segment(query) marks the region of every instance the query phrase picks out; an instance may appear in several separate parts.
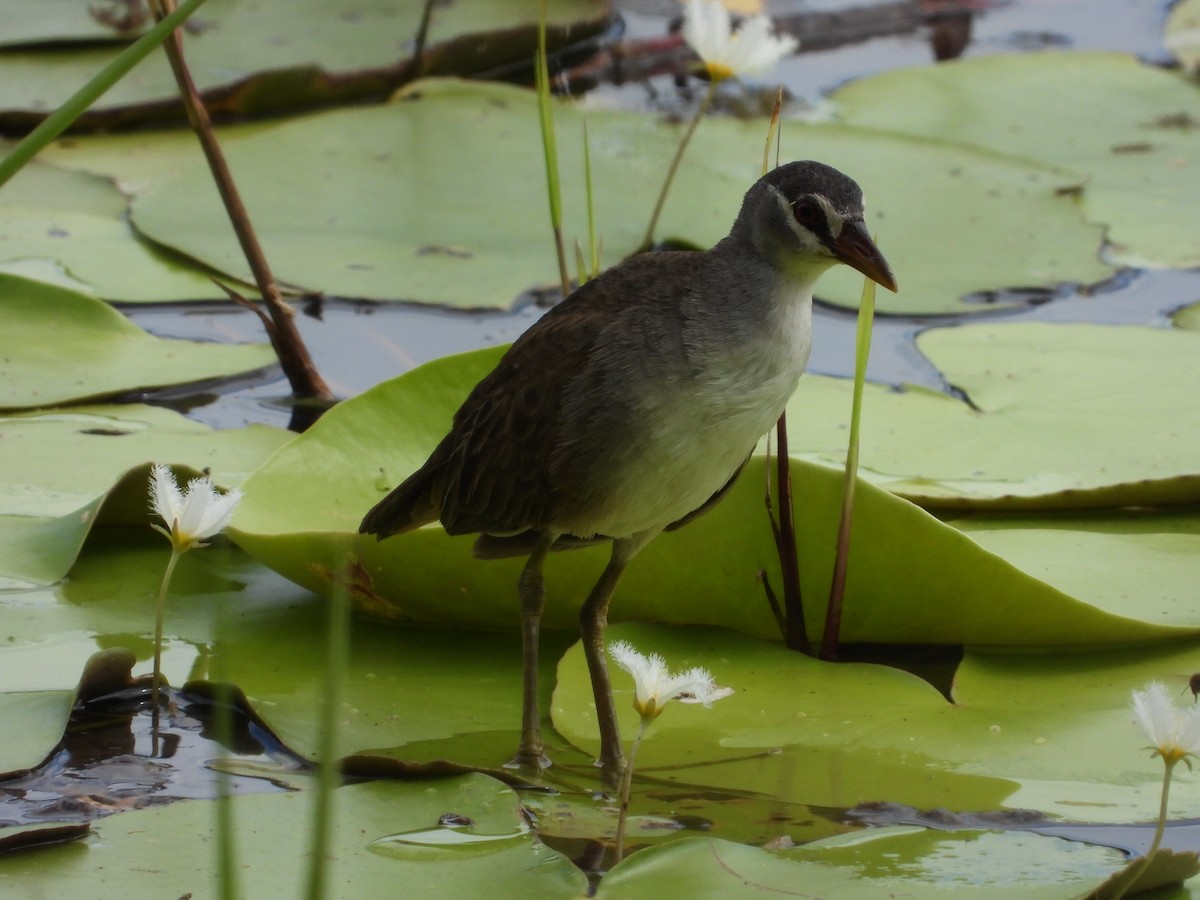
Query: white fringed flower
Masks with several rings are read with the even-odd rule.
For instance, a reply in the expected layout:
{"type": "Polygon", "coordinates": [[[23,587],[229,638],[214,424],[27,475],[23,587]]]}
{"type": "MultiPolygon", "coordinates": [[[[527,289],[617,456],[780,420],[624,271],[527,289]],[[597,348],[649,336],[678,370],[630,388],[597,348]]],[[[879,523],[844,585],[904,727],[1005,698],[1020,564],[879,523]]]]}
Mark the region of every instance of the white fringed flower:
{"type": "Polygon", "coordinates": [[[185,491],[181,491],[171,469],[166,465],[154,464],[150,479],[150,498],[153,511],[163,519],[167,527],[153,523],[153,527],[168,537],[176,550],[180,552],[204,545],[206,539],[214,536],[227,527],[242,496],[239,490],[231,490],[224,494],[219,494],[208,475],[190,480],[185,491]]]}
{"type": "Polygon", "coordinates": [[[1150,741],[1156,755],[1160,755],[1169,766],[1200,752],[1200,707],[1194,706],[1182,711],[1175,708],[1173,700],[1167,689],[1160,681],[1150,681],[1144,690],[1135,690],[1132,695],[1132,706],[1135,722],[1140,725],[1150,741]]]}
{"type": "Polygon", "coordinates": [[[618,641],[610,645],[609,652],[618,665],[633,677],[635,684],[635,708],[646,722],[657,717],[668,702],[675,699],[688,703],[700,703],[709,708],[714,701],[732,695],[733,689],[716,686],[711,674],[704,668],[694,668],[676,675],[670,673],[663,658],[659,654],[643,655],[626,642],[618,641]]]}
{"type": "Polygon", "coordinates": [[[709,75],[715,81],[765,72],[798,48],[798,42],[791,36],[777,36],[772,33],[772,24],[766,16],[759,15],[746,19],[737,31],[733,30],[730,12],[717,0],[689,0],[685,10],[683,32],[684,39],[702,59],[709,75]]]}

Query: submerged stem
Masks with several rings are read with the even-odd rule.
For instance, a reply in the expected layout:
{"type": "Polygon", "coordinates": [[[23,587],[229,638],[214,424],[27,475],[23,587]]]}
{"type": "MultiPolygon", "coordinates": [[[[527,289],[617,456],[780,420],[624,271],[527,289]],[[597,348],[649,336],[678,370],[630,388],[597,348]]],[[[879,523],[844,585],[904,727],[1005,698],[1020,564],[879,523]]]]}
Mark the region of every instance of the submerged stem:
{"type": "Polygon", "coordinates": [[[615,839],[614,864],[620,862],[623,857],[624,847],[624,836],[627,822],[632,782],[632,776],[637,752],[650,720],[646,717],[642,717],[638,730],[632,742],[628,755],[620,789],[620,807],[615,839]]]}
{"type": "Polygon", "coordinates": [[[179,559],[185,551],[173,546],[172,553],[165,570],[157,600],[151,702],[152,709],[157,711],[161,679],[161,655],[164,625],[166,595],[172,578],[175,567],[179,559]]]}
{"type": "Polygon", "coordinates": [[[166,567],[157,598],[151,700],[152,727],[151,732],[151,756],[158,756],[158,736],[160,683],[162,679],[161,672],[161,659],[164,625],[166,596],[176,564],[186,549],[181,549],[173,543],[171,556],[166,567]]]}

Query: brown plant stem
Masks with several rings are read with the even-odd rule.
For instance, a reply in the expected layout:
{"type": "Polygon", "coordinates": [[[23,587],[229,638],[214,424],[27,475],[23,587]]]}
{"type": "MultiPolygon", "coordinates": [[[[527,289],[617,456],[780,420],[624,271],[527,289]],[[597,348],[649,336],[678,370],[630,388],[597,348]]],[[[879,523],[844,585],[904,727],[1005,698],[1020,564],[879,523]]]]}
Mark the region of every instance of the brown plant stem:
{"type": "MultiPolygon", "coordinates": [[[[213,131],[211,121],[184,60],[181,32],[177,29],[164,44],[189,121],[198,138],[233,227],[273,323],[268,335],[296,399],[333,403],[335,397],[317,370],[294,322],[294,311],[284,300],[252,225],[223,153],[213,131]]],[[[160,20],[174,9],[174,0],[152,0],[156,19],[160,20]]]]}
{"type": "Polygon", "coordinates": [[[781,566],[784,618],[786,627],[785,644],[788,648],[807,653],[809,648],[803,609],[795,533],[794,512],[786,416],[786,411],[780,417],[776,425],[777,443],[777,487],[779,502],[779,516],[776,540],[781,566]]]}

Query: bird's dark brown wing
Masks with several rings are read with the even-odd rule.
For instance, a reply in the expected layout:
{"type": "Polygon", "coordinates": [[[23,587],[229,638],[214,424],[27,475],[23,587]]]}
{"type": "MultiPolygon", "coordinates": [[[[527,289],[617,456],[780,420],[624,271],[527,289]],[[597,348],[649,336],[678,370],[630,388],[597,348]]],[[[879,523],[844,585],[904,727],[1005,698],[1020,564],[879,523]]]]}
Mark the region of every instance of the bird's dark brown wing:
{"type": "Polygon", "coordinates": [[[562,463],[563,452],[586,474],[592,457],[605,452],[593,435],[582,434],[588,423],[561,406],[571,382],[575,392],[591,396],[603,389],[602,366],[592,365],[598,341],[606,344],[605,358],[625,343],[647,343],[637,358],[672,357],[672,365],[682,365],[683,347],[665,347],[666,334],[681,342],[677,317],[682,295],[696,288],[703,253],[666,253],[637,256],[595,278],[545,315],[516,341],[494,370],[475,387],[455,415],[452,429],[423,466],[368,513],[360,530],[384,537],[439,519],[450,534],[483,532],[501,536],[548,527],[562,510],[578,513],[593,491],[591,486],[577,483],[586,476],[562,463]]]}
{"type": "Polygon", "coordinates": [[[563,385],[576,374],[605,325],[620,308],[618,293],[597,289],[603,278],[590,282],[545,315],[516,341],[494,370],[474,388],[455,415],[452,428],[426,463],[380,502],[365,516],[359,531],[384,537],[414,528],[440,518],[448,533],[492,532],[501,534],[541,528],[553,511],[556,498],[547,477],[563,385]]]}
{"type": "Polygon", "coordinates": [[[589,290],[594,281],[541,318],[513,346],[494,370],[475,388],[456,415],[451,434],[447,436],[442,522],[449,534],[484,532],[503,534],[545,527],[553,516],[560,498],[549,476],[550,458],[555,445],[561,400],[566,383],[575,376],[616,309],[605,291],[589,290]]]}

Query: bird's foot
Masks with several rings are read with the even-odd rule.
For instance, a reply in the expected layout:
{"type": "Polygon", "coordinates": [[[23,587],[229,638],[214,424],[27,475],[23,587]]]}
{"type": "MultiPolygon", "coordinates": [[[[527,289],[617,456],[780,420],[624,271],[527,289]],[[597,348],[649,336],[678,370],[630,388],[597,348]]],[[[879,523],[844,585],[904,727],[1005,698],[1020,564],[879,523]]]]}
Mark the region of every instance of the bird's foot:
{"type": "Polygon", "coordinates": [[[525,774],[537,775],[552,766],[552,760],[543,752],[541,748],[529,749],[522,747],[515,756],[502,766],[507,769],[517,770],[525,774]]]}
{"type": "Polygon", "coordinates": [[[627,763],[625,758],[622,754],[618,754],[614,757],[601,757],[594,762],[595,766],[600,769],[604,781],[611,789],[619,789],[622,781],[627,763]]]}

